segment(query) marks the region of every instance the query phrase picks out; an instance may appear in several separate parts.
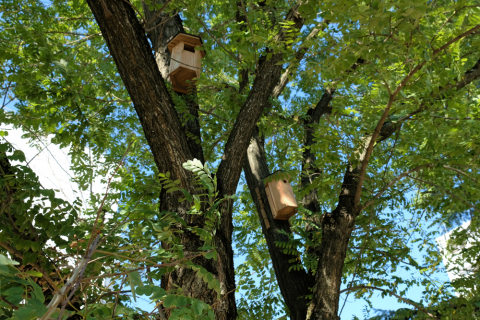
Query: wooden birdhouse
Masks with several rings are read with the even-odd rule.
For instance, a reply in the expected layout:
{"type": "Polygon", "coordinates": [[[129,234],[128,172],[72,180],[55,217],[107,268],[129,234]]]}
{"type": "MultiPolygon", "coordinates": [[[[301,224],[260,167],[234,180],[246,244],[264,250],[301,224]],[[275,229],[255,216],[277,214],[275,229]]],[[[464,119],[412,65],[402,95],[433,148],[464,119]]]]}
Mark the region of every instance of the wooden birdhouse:
{"type": "Polygon", "coordinates": [[[200,78],[201,68],[201,60],[205,55],[205,50],[195,50],[195,47],[199,47],[202,45],[202,41],[200,37],[183,33],[178,33],[167,45],[169,51],[171,55],[171,59],[169,73],[169,80],[171,81],[174,92],[189,93],[190,89],[190,86],[194,85],[193,78],[200,78]]]}
{"type": "Polygon", "coordinates": [[[288,180],[284,178],[268,182],[266,185],[265,189],[270,207],[273,215],[273,218],[279,220],[288,220],[292,216],[298,211],[298,206],[294,195],[293,190],[288,180]]]}

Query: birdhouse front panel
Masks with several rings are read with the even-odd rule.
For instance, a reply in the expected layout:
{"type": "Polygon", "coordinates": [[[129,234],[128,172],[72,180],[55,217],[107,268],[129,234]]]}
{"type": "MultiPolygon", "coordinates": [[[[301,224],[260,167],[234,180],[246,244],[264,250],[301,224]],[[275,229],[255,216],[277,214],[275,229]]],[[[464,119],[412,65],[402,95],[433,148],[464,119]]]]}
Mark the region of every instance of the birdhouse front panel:
{"type": "Polygon", "coordinates": [[[169,79],[171,82],[175,92],[189,93],[191,86],[195,85],[193,78],[199,78],[201,73],[201,59],[206,53],[202,50],[195,50],[195,47],[202,45],[200,38],[191,35],[180,33],[169,42],[168,47],[171,54],[171,60],[169,72],[169,79]]]}
{"type": "Polygon", "coordinates": [[[181,42],[174,46],[171,50],[171,58],[169,71],[170,77],[172,73],[172,72],[179,68],[181,65],[182,52],[184,49],[184,44],[185,43],[181,42]]]}
{"type": "Polygon", "coordinates": [[[293,190],[290,184],[287,180],[283,179],[270,182],[268,182],[265,189],[266,189],[267,196],[274,219],[281,220],[288,220],[292,216],[298,211],[298,206],[294,195],[293,190]]]}

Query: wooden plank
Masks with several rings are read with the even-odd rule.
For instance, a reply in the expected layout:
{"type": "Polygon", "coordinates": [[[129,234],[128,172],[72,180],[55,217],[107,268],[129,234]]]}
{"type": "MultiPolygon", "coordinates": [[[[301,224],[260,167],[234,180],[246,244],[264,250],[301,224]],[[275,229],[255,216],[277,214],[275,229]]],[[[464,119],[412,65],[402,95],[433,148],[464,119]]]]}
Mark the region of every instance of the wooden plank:
{"type": "Polygon", "coordinates": [[[272,214],[274,219],[276,219],[277,213],[277,211],[275,207],[275,204],[272,199],[272,195],[269,187],[269,183],[268,182],[265,188],[265,189],[267,196],[268,201],[271,209],[272,214]]]}

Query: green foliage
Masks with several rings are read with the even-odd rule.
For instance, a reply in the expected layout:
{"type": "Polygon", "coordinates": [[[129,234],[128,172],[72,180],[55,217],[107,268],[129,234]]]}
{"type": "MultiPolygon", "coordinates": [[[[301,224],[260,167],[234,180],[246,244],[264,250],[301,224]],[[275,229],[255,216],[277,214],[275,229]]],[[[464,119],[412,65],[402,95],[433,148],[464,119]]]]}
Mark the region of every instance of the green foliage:
{"type": "MultiPolygon", "coordinates": [[[[92,262],[86,270],[84,278],[91,277],[97,286],[103,286],[102,290],[87,287],[84,292],[89,302],[89,309],[77,310],[78,315],[108,320],[114,309],[116,315],[138,315],[144,312],[132,307],[128,295],[121,295],[116,299],[115,294],[107,294],[120,290],[127,284],[134,302],[140,296],[150,296],[151,301],[163,301],[163,308],[173,309],[171,317],[175,319],[214,319],[214,314],[210,306],[198,300],[183,296],[181,290],[172,290],[167,292],[158,286],[159,277],[173,268],[184,266],[197,272],[198,277],[207,283],[209,288],[217,290],[220,298],[220,283],[210,272],[191,263],[191,257],[184,257],[183,246],[179,244],[179,232],[175,225],[179,223],[185,225],[185,221],[174,212],[158,212],[158,204],[149,199],[150,185],[141,197],[135,196],[121,202],[121,209],[113,213],[113,217],[102,221],[105,232],[103,237],[105,244],[92,256],[92,262]],[[167,241],[172,244],[168,251],[159,246],[159,241],[167,241]],[[151,271],[150,266],[165,263],[166,267],[158,267],[151,271]],[[108,282],[102,282],[101,278],[107,278],[108,282]],[[174,264],[166,262],[180,260],[174,264]],[[141,223],[136,222],[141,216],[141,223]]],[[[88,243],[96,213],[88,210],[82,212],[83,220],[78,220],[76,211],[65,201],[55,198],[55,191],[42,189],[35,174],[20,162],[20,165],[10,165],[11,174],[3,174],[0,187],[8,192],[2,193],[2,203],[12,203],[4,213],[10,217],[15,217],[16,227],[21,230],[29,227],[31,220],[35,221],[35,227],[31,227],[39,234],[37,242],[22,239],[18,233],[7,232],[7,223],[2,224],[2,242],[15,243],[15,249],[24,254],[20,269],[16,268],[20,263],[0,253],[0,308],[5,319],[36,319],[46,313],[45,299],[52,299],[52,287],[43,280],[49,273],[55,275],[54,266],[62,274],[68,276],[71,268],[67,265],[60,269],[44,256],[45,244],[40,241],[54,240],[59,249],[49,254],[49,258],[56,257],[58,261],[67,255],[73,256],[75,261],[72,267],[82,258],[85,248],[81,249],[80,243],[88,243]],[[63,239],[65,235],[78,241],[67,241],[63,239]],[[31,263],[35,269],[24,269],[31,263]],[[55,227],[46,225],[55,223],[55,227]],[[42,267],[34,267],[40,263],[42,267]]],[[[193,227],[188,230],[199,235],[205,244],[198,253],[208,259],[217,259],[217,254],[211,241],[218,216],[216,212],[211,214],[213,221],[208,220],[204,228],[193,227]]],[[[0,156],[2,164],[25,160],[22,151],[14,150],[11,144],[3,143],[0,156]]],[[[168,189],[178,185],[179,181],[170,181],[168,172],[152,182],[157,193],[161,188],[168,189]]],[[[128,172],[119,170],[124,178],[114,184],[116,190],[124,190],[130,183],[128,172]]],[[[216,208],[223,199],[204,198],[216,208]]],[[[208,214],[214,210],[204,212],[193,205],[191,214],[208,214]]],[[[119,199],[113,192],[106,197],[107,201],[119,199]]],[[[209,185],[216,185],[215,180],[203,180],[209,185]]],[[[187,198],[194,199],[187,191],[183,190],[187,198]]]]}
{"type": "MultiPolygon", "coordinates": [[[[152,267],[185,258],[178,225],[188,225],[178,212],[159,212],[158,198],[163,189],[169,197],[181,192],[189,206],[187,216],[205,215],[206,224],[185,229],[200,236],[203,245],[198,253],[209,259],[217,259],[213,237],[221,217],[219,207],[236,197],[221,195],[214,173],[235,120],[250,91],[260,59],[270,59],[273,53],[283,53],[283,66],[289,66],[289,84],[257,123],[265,141],[265,151],[270,172],[282,170],[263,181],[289,178],[300,206],[298,214],[290,219],[293,235],[276,245],[300,258],[294,267],[315,272],[317,262],[307,251],[321,243],[321,227],[306,232],[307,223],[336,208],[348,161],[359,162],[355,154],[363,138],[372,133],[392,93],[418,64],[424,64],[403,86],[394,101],[386,122],[401,125],[394,135],[376,145],[368,167],[361,202],[374,201],[356,220],[343,270],[343,285],[379,287],[407,298],[409,289],[422,291],[422,300],[414,302],[451,319],[466,319],[478,306],[479,278],[473,273],[451,283],[435,278],[444,268],[434,239],[444,228],[453,229],[462,218],[475,218],[479,213],[480,96],[478,80],[457,88],[480,58],[478,30],[444,48],[449,41],[480,24],[480,10],[478,0],[445,1],[302,1],[298,9],[306,24],[300,31],[283,21],[293,1],[242,1],[248,22],[239,23],[234,19],[238,1],[170,1],[164,13],[179,12],[189,33],[202,35],[207,53],[197,84],[201,137],[187,136],[201,144],[207,163],[194,159],[183,164],[200,190],[186,190],[179,180],[170,180],[170,173],[159,173],[132,103],[91,12],[84,1],[1,0],[0,7],[0,76],[3,104],[0,110],[0,159],[7,159],[12,165],[10,173],[3,172],[0,179],[0,243],[6,243],[22,255],[8,257],[6,248],[0,246],[0,319],[33,319],[44,311],[44,302],[51,298],[54,290],[45,279],[44,272],[56,281],[69,278],[72,269],[84,255],[101,202],[109,215],[101,220],[102,241],[83,275],[91,282],[82,289],[87,306],[75,311],[86,319],[149,317],[136,307],[133,300],[146,297],[155,306],[172,309],[171,319],[213,319],[212,307],[176,289],[167,291],[159,287],[160,277],[178,266],[152,267]],[[68,148],[72,161],[73,181],[86,191],[96,178],[107,182],[118,166],[108,194],[92,194],[89,200],[70,203],[60,198],[57,191],[44,189],[27,163],[24,154],[8,142],[8,131],[3,125],[21,129],[32,144],[42,150],[49,142],[68,148]],[[302,169],[307,113],[315,107],[326,88],[336,88],[331,114],[324,115],[318,124],[310,125],[315,141],[308,149],[315,155],[314,173],[302,169]],[[318,193],[320,213],[303,209],[300,200],[314,189],[318,193]],[[377,193],[400,174],[421,165],[427,166],[397,182],[376,198],[377,193]],[[239,69],[249,70],[249,83],[243,92],[238,93],[239,69]],[[307,39],[309,32],[323,20],[318,36],[307,39]],[[295,55],[302,48],[308,50],[299,62],[295,55]],[[287,35],[283,43],[275,39],[281,30],[287,35]],[[301,187],[301,178],[307,176],[311,184],[301,187]],[[453,295],[453,289],[464,294],[458,301],[453,295]],[[360,57],[366,62],[351,70],[360,57]]],[[[239,319],[274,319],[289,314],[281,296],[251,194],[245,184],[240,187],[234,211],[236,253],[246,260],[236,269],[239,319]]],[[[454,231],[450,243],[452,249],[470,241],[458,254],[460,259],[477,267],[479,254],[478,225],[474,219],[467,229],[454,231]]],[[[177,265],[191,269],[220,294],[220,283],[211,273],[187,259],[177,265]]],[[[185,98],[171,93],[184,125],[191,118],[185,98]]],[[[375,290],[351,291],[349,298],[372,300],[375,290]]],[[[425,317],[418,311],[398,310],[396,316],[425,317]]],[[[159,5],[146,0],[147,7],[159,9],[159,5]]],[[[137,0],[131,4],[140,9],[143,3],[137,0]]]]}

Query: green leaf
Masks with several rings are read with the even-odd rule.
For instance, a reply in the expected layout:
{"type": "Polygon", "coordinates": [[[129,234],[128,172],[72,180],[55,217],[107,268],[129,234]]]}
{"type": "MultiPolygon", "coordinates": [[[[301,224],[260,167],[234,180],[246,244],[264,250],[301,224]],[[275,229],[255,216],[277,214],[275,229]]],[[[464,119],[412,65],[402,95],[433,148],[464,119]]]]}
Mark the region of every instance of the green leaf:
{"type": "Polygon", "coordinates": [[[169,189],[165,192],[168,193],[172,193],[172,192],[180,190],[178,187],[174,187],[169,189]]]}
{"type": "Polygon", "coordinates": [[[2,295],[7,296],[7,300],[13,304],[16,305],[20,303],[23,299],[24,289],[23,287],[15,286],[13,287],[11,287],[6,290],[2,292],[2,295]]]}
{"type": "Polygon", "coordinates": [[[190,201],[190,203],[193,202],[193,198],[192,197],[188,191],[184,189],[181,189],[181,190],[185,196],[189,203],[190,201]]]}
{"type": "Polygon", "coordinates": [[[195,312],[195,314],[199,316],[203,314],[204,304],[202,301],[195,299],[192,304],[193,308],[195,312]]]}
{"type": "Polygon", "coordinates": [[[160,287],[156,287],[154,290],[153,295],[152,293],[151,299],[155,301],[156,300],[163,300],[163,299],[167,293],[164,289],[160,287]]]}
{"type": "Polygon", "coordinates": [[[164,301],[163,305],[167,308],[175,306],[175,304],[177,297],[175,295],[171,294],[169,294],[164,300],[164,301]]]}
{"type": "Polygon", "coordinates": [[[12,260],[1,254],[0,255],[0,265],[19,265],[19,263],[13,260],[12,260]]]}
{"type": "Polygon", "coordinates": [[[135,302],[136,302],[136,296],[135,285],[134,281],[132,277],[129,277],[129,281],[130,287],[132,294],[132,296],[135,302]]]}
{"type": "Polygon", "coordinates": [[[143,282],[142,282],[140,273],[138,271],[134,271],[129,273],[129,276],[135,285],[135,286],[142,287],[143,287],[143,282]]]}
{"type": "Polygon", "coordinates": [[[197,195],[192,196],[194,197],[194,204],[197,211],[200,211],[201,209],[201,202],[197,195]]]}
{"type": "Polygon", "coordinates": [[[210,259],[214,258],[216,261],[216,257],[217,255],[215,250],[212,251],[207,253],[205,256],[206,259],[210,259]]]}
{"type": "Polygon", "coordinates": [[[187,299],[185,297],[181,296],[177,296],[177,298],[175,304],[177,307],[181,307],[186,305],[187,303],[187,299]]]}
{"type": "Polygon", "coordinates": [[[42,303],[46,302],[45,301],[45,297],[43,293],[43,291],[40,286],[37,285],[32,279],[28,279],[30,284],[33,288],[34,289],[33,293],[34,297],[42,303]]]}
{"type": "Polygon", "coordinates": [[[12,319],[17,320],[31,320],[42,317],[47,311],[48,310],[46,306],[40,301],[36,299],[31,299],[27,301],[26,305],[17,310],[13,313],[13,315],[12,319]]]}
{"type": "Polygon", "coordinates": [[[31,276],[36,277],[42,277],[43,275],[42,273],[34,270],[28,270],[23,273],[25,273],[31,276]]]}

